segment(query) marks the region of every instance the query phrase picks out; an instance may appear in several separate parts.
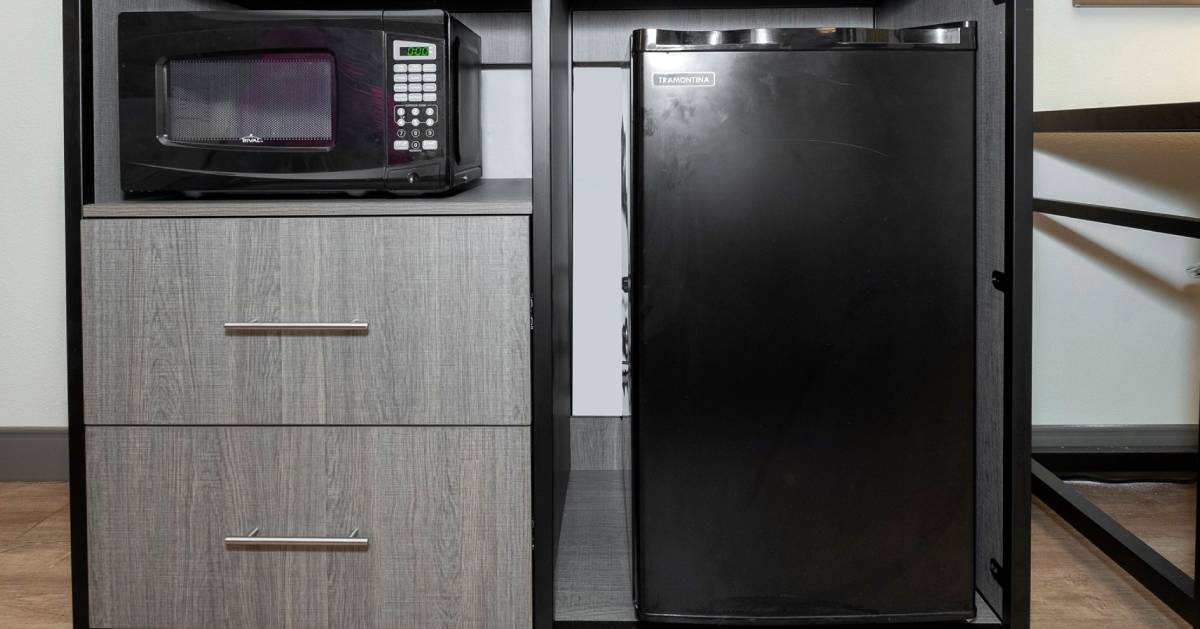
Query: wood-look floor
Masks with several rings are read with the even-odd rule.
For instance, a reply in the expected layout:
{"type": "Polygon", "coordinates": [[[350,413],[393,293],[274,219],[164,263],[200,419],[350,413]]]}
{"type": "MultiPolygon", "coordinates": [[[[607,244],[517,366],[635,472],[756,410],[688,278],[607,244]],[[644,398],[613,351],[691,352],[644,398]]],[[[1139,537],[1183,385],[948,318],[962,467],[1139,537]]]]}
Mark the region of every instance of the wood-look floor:
{"type": "MultiPolygon", "coordinates": [[[[1039,502],[1034,501],[1033,520],[1032,626],[1037,629],[1183,628],[1187,625],[1039,502]]],[[[70,629],[68,492],[65,483],[0,483],[0,629],[70,629]]],[[[1170,559],[1190,573],[1194,555],[1195,486],[1144,484],[1114,485],[1076,484],[1084,494],[1170,559]]]]}
{"type": "Polygon", "coordinates": [[[0,483],[0,629],[70,629],[70,569],[68,493],[66,483],[0,483]]]}

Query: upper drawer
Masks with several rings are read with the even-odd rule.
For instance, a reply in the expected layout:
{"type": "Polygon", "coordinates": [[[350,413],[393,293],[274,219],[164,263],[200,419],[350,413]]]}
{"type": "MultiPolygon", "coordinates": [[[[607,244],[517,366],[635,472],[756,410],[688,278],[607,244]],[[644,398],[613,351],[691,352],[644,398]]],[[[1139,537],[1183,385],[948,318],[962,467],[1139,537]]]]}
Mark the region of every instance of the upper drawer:
{"type": "Polygon", "coordinates": [[[85,421],[95,424],[528,424],[530,416],[530,309],[528,217],[482,216],[454,217],[88,220],[83,222],[83,305],[85,421]],[[267,324],[366,323],[366,330],[233,330],[225,324],[254,322],[267,324]]]}

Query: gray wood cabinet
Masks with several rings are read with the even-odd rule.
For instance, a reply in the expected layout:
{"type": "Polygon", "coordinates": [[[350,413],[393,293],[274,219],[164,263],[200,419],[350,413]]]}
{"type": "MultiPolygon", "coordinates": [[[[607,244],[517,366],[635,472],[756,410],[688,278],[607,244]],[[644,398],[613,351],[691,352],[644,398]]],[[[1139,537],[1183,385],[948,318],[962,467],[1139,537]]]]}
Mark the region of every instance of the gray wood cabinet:
{"type": "Polygon", "coordinates": [[[530,302],[528,218],[522,216],[388,217],[91,220],[83,222],[83,308],[85,421],[90,424],[204,425],[209,424],[360,424],[524,425],[530,422],[530,302]],[[366,322],[367,331],[227,332],[225,323],[357,323],[366,322]]]}
{"type": "Polygon", "coordinates": [[[87,430],[87,501],[91,622],[96,628],[370,629],[510,629],[531,627],[530,449],[528,427],[92,427],[87,430]],[[254,528],[269,536],[346,536],[357,527],[368,540],[367,548],[227,547],[224,537],[245,535],[254,528]]]}

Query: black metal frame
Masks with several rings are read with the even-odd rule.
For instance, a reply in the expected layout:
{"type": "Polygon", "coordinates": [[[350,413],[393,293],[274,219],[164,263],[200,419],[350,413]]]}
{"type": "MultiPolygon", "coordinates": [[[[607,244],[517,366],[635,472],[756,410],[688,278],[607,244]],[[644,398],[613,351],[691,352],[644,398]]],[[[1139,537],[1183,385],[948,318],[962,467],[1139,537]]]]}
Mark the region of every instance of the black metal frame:
{"type": "Polygon", "coordinates": [[[1034,210],[1040,213],[1080,219],[1148,231],[1200,239],[1200,219],[1183,216],[1053,200],[1034,199],[1034,210]]]}
{"type": "Polygon", "coordinates": [[[1048,506],[1165,604],[1194,626],[1197,622],[1196,585],[1192,578],[1096,506],[1053,473],[1035,461],[1032,468],[1034,493],[1048,506]]]}
{"type": "MultiPolygon", "coordinates": [[[[1032,467],[1034,494],[1116,563],[1194,627],[1200,627],[1200,582],[1192,578],[1064,482],[1060,475],[1035,460],[1032,467]]],[[[1181,464],[1191,469],[1180,478],[1195,478],[1200,462],[1195,452],[1177,453],[1058,453],[1038,456],[1059,469],[1062,475],[1111,478],[1115,473],[1124,479],[1136,479],[1148,473],[1153,477],[1161,477],[1165,472],[1178,475],[1181,464]]],[[[1196,239],[1200,239],[1200,220],[1188,217],[1135,210],[1034,198],[1033,209],[1041,213],[1196,239]]],[[[1193,567],[1200,575],[1200,556],[1193,567]]],[[[1200,547],[1200,527],[1196,541],[1200,547]]],[[[1200,503],[1196,513],[1200,519],[1200,503]]]]}
{"type": "Polygon", "coordinates": [[[64,132],[65,195],[64,199],[66,268],[67,352],[69,487],[70,497],[72,605],[73,626],[80,628],[89,628],[89,613],[86,494],[86,468],[83,415],[83,401],[81,257],[80,236],[82,206],[93,198],[91,116],[83,116],[84,111],[91,111],[91,90],[83,87],[91,82],[91,22],[90,3],[83,0],[63,0],[64,132]]]}
{"type": "MultiPolygon", "coordinates": [[[[487,2],[480,0],[430,0],[429,6],[456,10],[531,11],[532,29],[534,191],[531,242],[533,306],[532,355],[532,412],[534,560],[534,628],[579,625],[554,622],[554,561],[569,464],[571,296],[571,91],[570,27],[572,10],[650,8],[631,0],[546,0],[487,2]]],[[[1029,624],[1029,423],[1031,291],[1032,63],[1032,0],[1007,0],[1007,171],[1005,365],[1005,551],[997,577],[1005,586],[1001,612],[1008,626],[1023,629],[1029,624]]],[[[73,622],[78,629],[89,628],[86,487],[82,359],[80,222],[84,205],[94,200],[91,0],[63,0],[64,114],[66,290],[73,622]]],[[[240,0],[246,8],[317,8],[329,6],[328,0],[240,0]]],[[[664,0],[657,3],[679,8],[731,6],[730,0],[664,0]]],[[[760,0],[755,6],[813,6],[823,4],[809,0],[760,0]]],[[[380,7],[386,0],[345,0],[338,5],[346,9],[380,7]]],[[[841,0],[837,6],[871,6],[875,0],[841,0]]],[[[602,623],[590,626],[625,626],[629,624],[602,623]]]]}
{"type": "Polygon", "coordinates": [[[1200,131],[1200,102],[1177,103],[1036,112],[1035,117],[1035,132],[1175,132],[1200,131]]]}
{"type": "Polygon", "coordinates": [[[533,0],[532,82],[533,150],[533,337],[534,533],[534,629],[552,629],[555,623],[554,570],[570,466],[571,362],[571,96],[552,86],[570,78],[570,24],[570,14],[564,0],[533,0]]]}
{"type": "Polygon", "coordinates": [[[1011,628],[1024,629],[1030,625],[1031,549],[1031,489],[1030,485],[1032,357],[1032,256],[1033,124],[1033,0],[1006,0],[1006,67],[1008,78],[1006,101],[1007,200],[1005,275],[1001,283],[1006,293],[1004,320],[1005,324],[1004,384],[1005,424],[1004,456],[1007,463],[1004,499],[1004,562],[993,575],[1005,582],[1001,615],[1011,628]]]}

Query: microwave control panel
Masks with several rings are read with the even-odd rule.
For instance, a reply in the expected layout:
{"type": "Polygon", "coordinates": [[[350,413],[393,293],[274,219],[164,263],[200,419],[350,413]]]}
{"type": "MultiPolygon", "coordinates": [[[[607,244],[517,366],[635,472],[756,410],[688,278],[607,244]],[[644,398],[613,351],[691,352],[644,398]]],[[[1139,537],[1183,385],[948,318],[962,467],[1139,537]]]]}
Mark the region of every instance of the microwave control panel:
{"type": "Polygon", "coordinates": [[[396,164],[424,159],[439,155],[445,140],[440,114],[444,99],[444,86],[439,69],[438,47],[436,43],[395,39],[391,40],[392,97],[392,152],[390,162],[396,164]]]}

